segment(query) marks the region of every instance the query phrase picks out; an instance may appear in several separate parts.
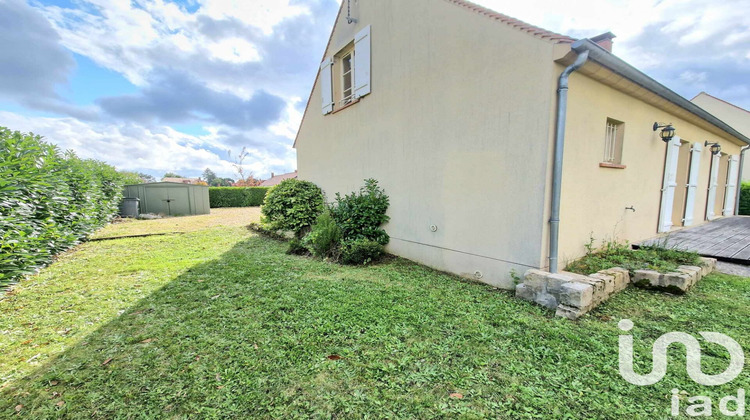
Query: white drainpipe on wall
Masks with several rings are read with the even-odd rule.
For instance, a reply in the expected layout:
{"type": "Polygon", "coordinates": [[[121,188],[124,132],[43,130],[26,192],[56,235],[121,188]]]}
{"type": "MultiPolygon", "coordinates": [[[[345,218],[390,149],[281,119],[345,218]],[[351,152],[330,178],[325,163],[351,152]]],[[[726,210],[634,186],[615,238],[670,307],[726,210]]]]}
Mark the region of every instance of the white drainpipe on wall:
{"type": "Polygon", "coordinates": [[[583,66],[587,60],[589,55],[589,51],[583,51],[577,58],[575,62],[564,70],[559,78],[557,112],[553,168],[552,191],[550,226],[549,261],[550,266],[549,269],[551,273],[558,273],[559,234],[563,158],[567,108],[567,102],[569,83],[569,76],[583,66]]]}

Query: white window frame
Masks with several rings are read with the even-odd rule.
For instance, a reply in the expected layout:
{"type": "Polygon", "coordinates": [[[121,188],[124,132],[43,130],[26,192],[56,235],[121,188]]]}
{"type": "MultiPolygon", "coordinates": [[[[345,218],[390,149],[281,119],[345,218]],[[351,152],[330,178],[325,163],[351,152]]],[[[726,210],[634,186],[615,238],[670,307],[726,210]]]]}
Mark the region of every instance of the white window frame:
{"type": "Polygon", "coordinates": [[[341,57],[340,62],[342,67],[341,74],[341,89],[342,99],[339,103],[343,106],[349,104],[354,100],[355,66],[355,50],[353,49],[346,53],[341,57]],[[344,67],[344,62],[348,57],[350,70],[346,73],[344,67]],[[349,95],[346,94],[347,90],[346,85],[346,76],[349,75],[349,95]]]}

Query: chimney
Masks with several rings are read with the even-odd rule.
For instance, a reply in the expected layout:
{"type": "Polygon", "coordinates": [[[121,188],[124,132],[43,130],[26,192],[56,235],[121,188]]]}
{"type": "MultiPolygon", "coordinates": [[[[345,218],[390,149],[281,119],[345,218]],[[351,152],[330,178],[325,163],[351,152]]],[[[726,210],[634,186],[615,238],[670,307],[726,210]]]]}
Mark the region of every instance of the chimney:
{"type": "Polygon", "coordinates": [[[273,172],[271,172],[271,178],[273,178],[275,176],[273,172]]]}
{"type": "Polygon", "coordinates": [[[612,54],[613,40],[616,36],[611,32],[607,32],[600,35],[590,38],[591,41],[597,44],[612,54]]]}

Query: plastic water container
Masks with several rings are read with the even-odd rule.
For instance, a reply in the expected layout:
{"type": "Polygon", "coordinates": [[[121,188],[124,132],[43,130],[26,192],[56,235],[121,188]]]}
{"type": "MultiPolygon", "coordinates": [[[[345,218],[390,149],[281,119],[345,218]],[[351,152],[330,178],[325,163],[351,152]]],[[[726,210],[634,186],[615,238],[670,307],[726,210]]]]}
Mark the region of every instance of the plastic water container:
{"type": "Polygon", "coordinates": [[[120,213],[121,217],[130,218],[137,218],[139,215],[139,198],[124,198],[120,204],[120,213]]]}

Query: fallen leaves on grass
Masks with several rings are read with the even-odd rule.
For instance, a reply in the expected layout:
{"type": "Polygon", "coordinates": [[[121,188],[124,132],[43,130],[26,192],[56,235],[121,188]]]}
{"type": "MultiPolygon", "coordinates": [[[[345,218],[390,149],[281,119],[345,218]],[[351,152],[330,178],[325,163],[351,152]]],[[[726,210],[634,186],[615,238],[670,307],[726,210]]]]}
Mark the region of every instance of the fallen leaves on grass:
{"type": "Polygon", "coordinates": [[[106,360],[102,363],[102,366],[105,366],[109,364],[113,359],[114,358],[110,358],[106,360]]]}
{"type": "Polygon", "coordinates": [[[329,358],[327,359],[334,361],[342,359],[341,355],[333,354],[326,357],[329,358]]]}
{"type": "Polygon", "coordinates": [[[459,393],[451,393],[450,396],[450,398],[455,399],[462,399],[464,398],[463,394],[459,393]]]}
{"type": "Polygon", "coordinates": [[[20,412],[23,408],[23,405],[20,405],[20,404],[16,406],[15,409],[16,412],[20,412]]]}

